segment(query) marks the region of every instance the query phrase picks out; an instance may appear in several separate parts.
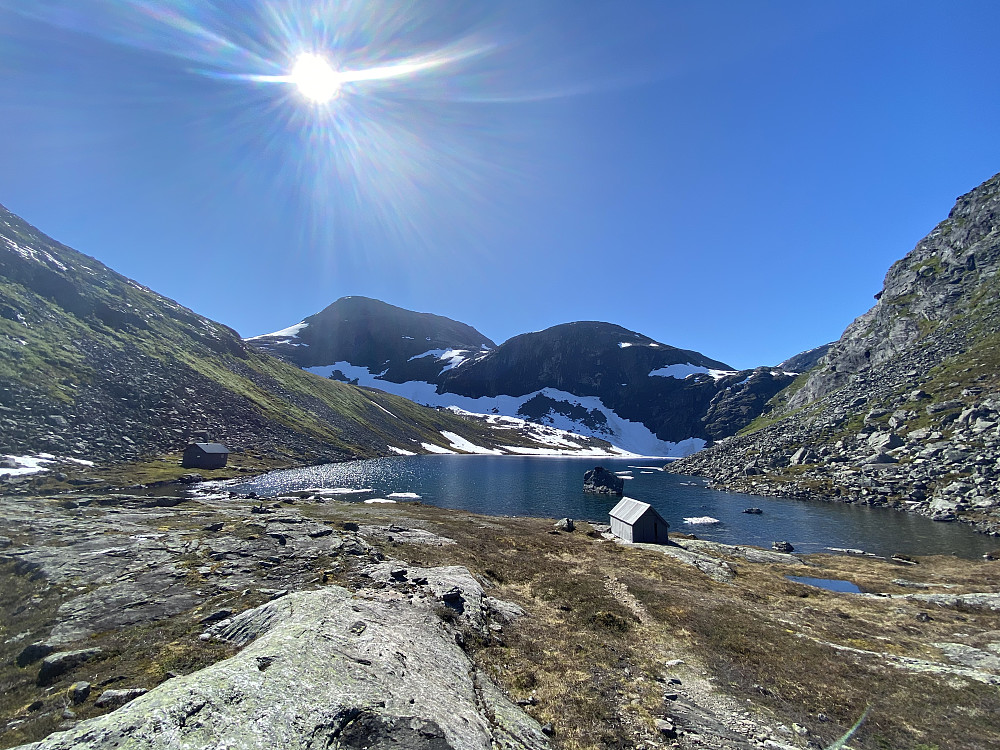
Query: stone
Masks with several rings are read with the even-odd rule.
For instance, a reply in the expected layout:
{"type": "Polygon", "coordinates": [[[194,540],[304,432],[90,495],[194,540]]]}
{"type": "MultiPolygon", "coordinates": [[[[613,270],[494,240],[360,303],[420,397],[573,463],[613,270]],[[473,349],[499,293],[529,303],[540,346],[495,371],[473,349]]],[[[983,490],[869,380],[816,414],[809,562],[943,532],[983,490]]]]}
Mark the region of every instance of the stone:
{"type": "Polygon", "coordinates": [[[889,454],[884,452],[878,452],[866,458],[862,463],[870,465],[885,464],[893,464],[899,462],[896,458],[889,454]]]}
{"type": "Polygon", "coordinates": [[[801,447],[792,455],[789,461],[789,465],[803,465],[813,463],[815,463],[816,458],[814,453],[809,449],[805,447],[801,447]]]}
{"type": "Polygon", "coordinates": [[[91,683],[84,681],[79,681],[72,684],[68,690],[68,694],[71,701],[75,704],[79,704],[85,702],[88,698],[91,692],[91,683]]]}
{"type": "Polygon", "coordinates": [[[676,738],[676,730],[675,726],[671,721],[663,719],[657,719],[655,722],[655,727],[658,732],[665,737],[670,738],[676,738]]]}
{"type": "Polygon", "coordinates": [[[575,528],[574,521],[570,518],[566,517],[561,519],[554,524],[556,530],[567,532],[573,532],[575,528]]]}
{"type": "Polygon", "coordinates": [[[608,494],[621,496],[624,492],[624,480],[603,467],[598,466],[593,469],[586,472],[584,476],[583,491],[588,492],[602,494],[608,494]]]}
{"type": "Polygon", "coordinates": [[[790,542],[786,541],[776,541],[772,543],[772,549],[776,551],[786,553],[790,553],[794,551],[794,547],[790,542]]]}
{"type": "Polygon", "coordinates": [[[103,691],[101,695],[96,699],[94,706],[101,708],[117,708],[147,693],[148,689],[138,688],[130,689],[112,689],[103,691]]]}
{"type": "Polygon", "coordinates": [[[199,620],[199,624],[206,625],[221,621],[231,617],[234,613],[231,609],[220,609],[206,616],[199,620]]]}
{"type": "Polygon", "coordinates": [[[18,667],[24,667],[49,655],[55,650],[52,645],[45,643],[34,643],[27,646],[20,651],[16,657],[15,662],[18,667]]]}
{"type": "Polygon", "coordinates": [[[884,452],[902,446],[904,441],[895,432],[874,432],[868,439],[868,446],[878,452],[884,452]]]}
{"type": "Polygon", "coordinates": [[[90,648],[78,650],[54,653],[45,657],[42,662],[37,680],[39,685],[47,685],[66,672],[100,654],[103,650],[99,648],[90,648]]]}

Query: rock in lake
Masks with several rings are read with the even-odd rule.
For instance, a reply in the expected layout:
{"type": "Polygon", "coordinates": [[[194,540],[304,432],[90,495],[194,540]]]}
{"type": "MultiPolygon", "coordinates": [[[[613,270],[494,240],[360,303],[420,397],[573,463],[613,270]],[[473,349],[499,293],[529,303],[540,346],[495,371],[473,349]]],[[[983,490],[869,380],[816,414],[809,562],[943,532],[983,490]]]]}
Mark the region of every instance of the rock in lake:
{"type": "Polygon", "coordinates": [[[772,543],[772,549],[779,552],[790,553],[794,551],[793,545],[787,541],[776,541],[772,543]]]}
{"type": "Polygon", "coordinates": [[[624,480],[603,467],[598,466],[593,469],[586,472],[584,476],[583,490],[587,492],[616,495],[621,496],[624,492],[624,480]]]}

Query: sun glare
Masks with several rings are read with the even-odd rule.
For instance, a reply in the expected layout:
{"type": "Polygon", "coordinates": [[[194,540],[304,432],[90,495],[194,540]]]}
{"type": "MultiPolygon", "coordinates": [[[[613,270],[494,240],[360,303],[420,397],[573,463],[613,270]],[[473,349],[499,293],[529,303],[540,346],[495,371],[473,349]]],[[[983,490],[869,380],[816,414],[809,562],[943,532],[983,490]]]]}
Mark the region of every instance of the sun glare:
{"type": "Polygon", "coordinates": [[[296,85],[300,93],[307,99],[318,104],[326,103],[338,96],[341,85],[341,77],[324,58],[318,55],[309,53],[303,53],[298,56],[292,69],[290,76],[291,81],[296,85]]]}

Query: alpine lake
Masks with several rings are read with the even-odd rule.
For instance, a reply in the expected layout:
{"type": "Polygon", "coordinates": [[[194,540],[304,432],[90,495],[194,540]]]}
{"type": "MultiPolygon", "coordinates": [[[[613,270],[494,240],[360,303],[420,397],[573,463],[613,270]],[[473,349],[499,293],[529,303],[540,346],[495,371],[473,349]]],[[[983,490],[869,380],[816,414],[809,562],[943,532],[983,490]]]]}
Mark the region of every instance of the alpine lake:
{"type": "Polygon", "coordinates": [[[670,523],[671,531],[693,534],[704,540],[769,548],[774,541],[789,541],[798,553],[858,551],[878,555],[951,555],[972,560],[1000,547],[1000,541],[958,523],[943,523],[900,511],[828,501],[762,497],[712,490],[701,478],[677,475],[664,470],[664,459],[567,458],[463,455],[433,455],[371,459],[272,472],[246,481],[225,485],[225,489],[266,498],[309,491],[334,499],[361,502],[419,502],[488,515],[562,518],[605,523],[617,497],[582,492],[583,472],[598,465],[625,476],[625,495],[650,504],[670,523]],[[743,513],[750,507],[762,510],[760,514],[743,513]]]}

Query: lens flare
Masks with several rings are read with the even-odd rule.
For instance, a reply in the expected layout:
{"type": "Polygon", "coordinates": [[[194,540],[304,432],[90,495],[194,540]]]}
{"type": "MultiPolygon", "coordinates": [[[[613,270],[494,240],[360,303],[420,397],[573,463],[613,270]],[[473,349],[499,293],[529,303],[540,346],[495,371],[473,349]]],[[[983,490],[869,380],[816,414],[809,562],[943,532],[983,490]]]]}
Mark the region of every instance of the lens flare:
{"type": "Polygon", "coordinates": [[[304,97],[310,101],[319,104],[328,102],[340,95],[341,77],[324,58],[316,54],[304,53],[299,55],[289,77],[304,97]]]}

